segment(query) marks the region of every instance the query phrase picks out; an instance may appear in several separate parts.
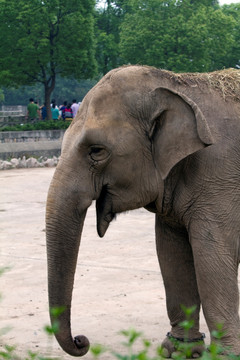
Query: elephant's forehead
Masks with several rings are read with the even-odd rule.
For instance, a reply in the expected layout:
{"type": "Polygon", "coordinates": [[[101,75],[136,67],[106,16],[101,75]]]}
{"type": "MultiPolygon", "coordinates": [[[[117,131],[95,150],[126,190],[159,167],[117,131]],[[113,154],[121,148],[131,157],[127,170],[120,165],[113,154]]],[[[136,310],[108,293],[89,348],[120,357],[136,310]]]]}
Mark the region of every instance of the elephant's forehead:
{"type": "Polygon", "coordinates": [[[145,104],[146,100],[147,93],[146,88],[135,87],[127,82],[123,84],[111,81],[107,84],[101,85],[96,87],[93,91],[89,93],[89,97],[88,108],[86,113],[87,117],[87,121],[92,124],[94,123],[98,126],[106,126],[107,122],[110,122],[111,126],[115,122],[119,123],[121,121],[125,122],[127,117],[135,112],[136,109],[141,108],[142,104],[145,104]]]}
{"type": "Polygon", "coordinates": [[[90,101],[88,107],[86,114],[85,123],[86,127],[101,127],[112,126],[116,123],[123,121],[124,116],[124,107],[123,100],[117,92],[111,89],[107,91],[101,91],[95,92],[90,101]]]}
{"type": "Polygon", "coordinates": [[[112,84],[106,84],[101,86],[97,86],[90,94],[89,109],[94,110],[99,112],[102,109],[106,110],[106,106],[111,109],[112,108],[117,106],[121,103],[122,99],[121,96],[122,94],[120,90],[117,86],[113,86],[112,84]]]}
{"type": "Polygon", "coordinates": [[[108,113],[93,114],[90,113],[87,117],[83,127],[83,130],[98,130],[102,129],[104,131],[113,132],[115,128],[116,129],[121,128],[132,128],[131,124],[127,121],[124,121],[122,117],[119,113],[120,112],[106,112],[108,113]]]}
{"type": "Polygon", "coordinates": [[[110,86],[106,86],[104,87],[100,87],[100,89],[95,90],[89,102],[87,111],[85,116],[85,120],[82,129],[81,133],[81,137],[85,142],[86,138],[89,141],[96,141],[96,139],[102,140],[104,138],[112,139],[114,137],[120,137],[124,134],[135,131],[131,124],[130,124],[126,115],[126,108],[122,99],[118,91],[114,88],[110,86]]]}

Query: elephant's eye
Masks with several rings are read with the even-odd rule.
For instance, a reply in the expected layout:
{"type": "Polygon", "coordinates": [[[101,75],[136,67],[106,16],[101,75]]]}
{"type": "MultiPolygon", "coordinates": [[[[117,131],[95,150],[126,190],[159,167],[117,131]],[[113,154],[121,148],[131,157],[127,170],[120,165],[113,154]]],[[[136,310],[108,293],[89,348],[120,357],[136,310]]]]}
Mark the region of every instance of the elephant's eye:
{"type": "Polygon", "coordinates": [[[105,160],[109,155],[109,153],[104,147],[96,145],[92,146],[90,148],[89,154],[92,160],[97,161],[105,160]]]}

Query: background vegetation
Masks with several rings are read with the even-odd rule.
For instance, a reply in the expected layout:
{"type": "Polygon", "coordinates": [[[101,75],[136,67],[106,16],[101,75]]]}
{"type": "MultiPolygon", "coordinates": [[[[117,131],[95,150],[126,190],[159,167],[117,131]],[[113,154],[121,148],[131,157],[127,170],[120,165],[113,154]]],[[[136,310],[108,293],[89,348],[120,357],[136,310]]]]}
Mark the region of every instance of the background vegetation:
{"type": "Polygon", "coordinates": [[[71,122],[72,121],[67,121],[59,120],[57,121],[51,120],[47,121],[38,121],[35,123],[16,124],[14,125],[7,125],[0,127],[0,132],[13,131],[25,131],[44,130],[64,130],[68,128],[71,122]]]}
{"type": "Polygon", "coordinates": [[[44,99],[47,108],[48,118],[51,118],[50,99],[56,84],[56,76],[69,77],[74,77],[77,79],[93,77],[96,73],[97,66],[95,58],[94,25],[94,11],[95,1],[93,0],[17,0],[1,0],[0,13],[0,40],[1,44],[0,51],[0,83],[7,86],[13,86],[41,84],[44,90],[44,99]]]}
{"type": "Polygon", "coordinates": [[[240,68],[240,2],[236,4],[220,6],[218,0],[106,0],[101,2],[92,0],[0,0],[0,104],[27,105],[29,97],[34,97],[42,105],[45,101],[50,111],[50,99],[55,98],[58,104],[66,100],[70,101],[75,97],[79,102],[101,76],[113,68],[125,64],[145,64],[179,72],[202,72],[231,67],[240,68]]]}

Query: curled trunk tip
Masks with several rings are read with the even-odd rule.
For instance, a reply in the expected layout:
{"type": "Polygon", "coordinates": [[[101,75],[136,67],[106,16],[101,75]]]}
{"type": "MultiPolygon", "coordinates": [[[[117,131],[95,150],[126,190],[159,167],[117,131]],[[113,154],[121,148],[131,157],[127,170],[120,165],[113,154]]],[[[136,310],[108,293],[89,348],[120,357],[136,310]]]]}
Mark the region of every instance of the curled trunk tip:
{"type": "Polygon", "coordinates": [[[79,335],[74,338],[74,342],[78,349],[81,351],[82,355],[79,356],[85,355],[88,351],[90,346],[90,343],[87,337],[83,335],[79,335]]]}
{"type": "Polygon", "coordinates": [[[58,337],[56,333],[56,337],[59,343],[63,350],[69,354],[69,355],[77,357],[84,356],[88,351],[90,347],[90,343],[87,337],[83,335],[79,335],[73,338],[72,337],[70,341],[63,340],[58,337]]]}

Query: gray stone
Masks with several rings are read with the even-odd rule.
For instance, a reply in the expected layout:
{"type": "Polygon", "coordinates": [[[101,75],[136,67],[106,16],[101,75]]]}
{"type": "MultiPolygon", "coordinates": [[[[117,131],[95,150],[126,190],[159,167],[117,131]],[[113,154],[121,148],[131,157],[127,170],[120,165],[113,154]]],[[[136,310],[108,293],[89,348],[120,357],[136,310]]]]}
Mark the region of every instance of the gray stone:
{"type": "Polygon", "coordinates": [[[0,170],[5,170],[17,168],[17,169],[21,168],[25,168],[46,167],[54,167],[58,164],[59,158],[55,156],[52,157],[54,158],[50,158],[44,157],[42,156],[38,159],[31,157],[27,159],[24,155],[23,158],[13,158],[9,161],[3,160],[0,159],[0,170]]]}
{"type": "Polygon", "coordinates": [[[54,159],[48,159],[44,162],[44,166],[47,167],[54,167],[55,166],[55,162],[54,159]]]}
{"type": "Polygon", "coordinates": [[[26,168],[26,160],[25,156],[21,159],[20,159],[19,163],[18,168],[26,168]]]}
{"type": "Polygon", "coordinates": [[[14,159],[10,159],[12,160],[10,161],[12,165],[13,168],[17,168],[19,164],[19,159],[15,158],[12,158],[14,159]]]}
{"type": "Polygon", "coordinates": [[[31,168],[38,167],[38,163],[37,159],[30,157],[30,158],[26,160],[26,166],[27,168],[31,168]]]}
{"type": "Polygon", "coordinates": [[[3,161],[1,164],[1,170],[5,170],[10,169],[13,167],[12,163],[8,161],[3,161]]]}

